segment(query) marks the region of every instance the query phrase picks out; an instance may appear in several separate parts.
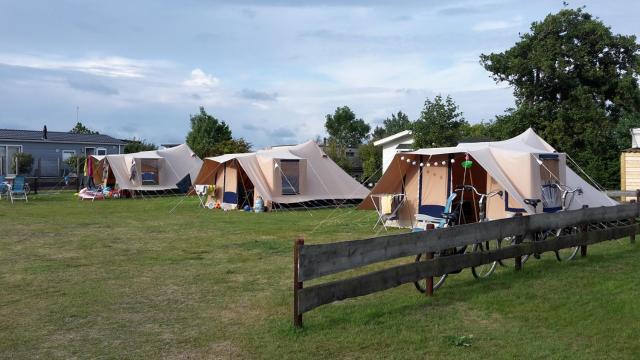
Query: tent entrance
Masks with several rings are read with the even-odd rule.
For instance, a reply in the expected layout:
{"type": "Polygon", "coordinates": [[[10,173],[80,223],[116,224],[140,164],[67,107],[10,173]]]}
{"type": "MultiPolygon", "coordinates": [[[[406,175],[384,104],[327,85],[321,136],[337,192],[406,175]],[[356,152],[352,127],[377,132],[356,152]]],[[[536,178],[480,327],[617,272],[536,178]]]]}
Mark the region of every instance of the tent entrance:
{"type": "MultiPolygon", "coordinates": [[[[487,193],[487,172],[471,155],[468,159],[473,163],[470,167],[466,168],[461,165],[466,159],[466,154],[457,154],[451,156],[449,162],[450,169],[451,187],[450,192],[465,185],[471,185],[475,187],[479,193],[487,193]],[[452,158],[455,162],[450,162],[452,158]]],[[[480,197],[471,191],[465,191],[459,192],[454,204],[454,208],[459,208],[461,212],[460,217],[460,224],[479,222],[479,203],[480,197]]]]}
{"type": "Polygon", "coordinates": [[[238,208],[241,209],[247,205],[253,209],[254,203],[254,198],[255,190],[254,185],[249,178],[246,173],[241,166],[238,166],[237,188],[238,194],[238,208]]]}

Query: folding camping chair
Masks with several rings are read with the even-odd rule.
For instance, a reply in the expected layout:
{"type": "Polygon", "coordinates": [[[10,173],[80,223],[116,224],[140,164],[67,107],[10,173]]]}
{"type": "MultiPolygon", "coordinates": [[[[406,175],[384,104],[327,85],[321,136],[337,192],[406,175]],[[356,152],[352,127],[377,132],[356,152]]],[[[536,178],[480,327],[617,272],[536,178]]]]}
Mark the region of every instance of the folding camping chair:
{"type": "MultiPolygon", "coordinates": [[[[435,228],[441,228],[445,226],[447,222],[447,220],[441,217],[437,217],[425,214],[420,214],[416,214],[416,227],[420,227],[421,224],[424,224],[423,228],[426,230],[428,224],[433,224],[435,228]]],[[[447,199],[442,213],[450,213],[452,208],[453,201],[457,197],[457,193],[453,192],[447,199]]]]}
{"type": "Polygon", "coordinates": [[[11,187],[9,191],[9,194],[12,204],[14,200],[25,200],[27,203],[28,201],[25,185],[25,176],[16,176],[11,187]]]}
{"type": "MultiPolygon", "coordinates": [[[[200,206],[204,208],[207,208],[207,203],[209,199],[209,198],[214,192],[215,186],[213,185],[204,185],[200,184],[202,185],[195,185],[195,190],[196,194],[198,197],[200,202],[200,206]]],[[[212,200],[211,204],[210,209],[213,209],[214,205],[215,205],[212,200]]]]}
{"type": "Polygon", "coordinates": [[[387,220],[397,219],[397,213],[404,203],[406,198],[405,194],[372,194],[371,198],[375,208],[378,215],[378,219],[376,223],[373,228],[374,230],[381,223],[385,230],[387,230],[386,225],[387,220]]]}

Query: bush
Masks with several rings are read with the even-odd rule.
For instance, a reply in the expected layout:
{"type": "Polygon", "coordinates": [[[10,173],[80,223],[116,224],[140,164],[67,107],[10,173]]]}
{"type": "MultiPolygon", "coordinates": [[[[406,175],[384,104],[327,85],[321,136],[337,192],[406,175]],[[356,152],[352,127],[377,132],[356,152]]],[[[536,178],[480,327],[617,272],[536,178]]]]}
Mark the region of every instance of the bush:
{"type": "Polygon", "coordinates": [[[18,152],[13,155],[11,163],[11,168],[12,172],[22,174],[30,174],[32,169],[33,161],[33,157],[30,153],[18,152]],[[16,171],[16,158],[18,164],[18,168],[16,171]]]}
{"type": "Polygon", "coordinates": [[[70,174],[71,173],[76,173],[76,171],[78,171],[77,167],[79,161],[79,174],[83,174],[84,170],[84,166],[86,158],[84,155],[73,155],[63,162],[69,167],[70,174]]]}

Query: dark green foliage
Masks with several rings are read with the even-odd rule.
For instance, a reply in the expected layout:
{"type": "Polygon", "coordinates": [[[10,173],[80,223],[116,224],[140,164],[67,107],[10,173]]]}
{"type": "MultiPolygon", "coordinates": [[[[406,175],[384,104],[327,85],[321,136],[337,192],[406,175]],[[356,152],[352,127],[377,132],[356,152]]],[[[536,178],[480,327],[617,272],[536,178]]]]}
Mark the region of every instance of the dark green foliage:
{"type": "Polygon", "coordinates": [[[383,121],[384,129],[384,136],[381,136],[380,138],[388,136],[401,132],[405,130],[410,130],[412,127],[412,123],[407,115],[401,111],[398,111],[397,114],[392,114],[391,118],[387,118],[383,121]]]}
{"type": "Polygon", "coordinates": [[[331,138],[327,141],[327,146],[325,147],[325,151],[326,155],[330,158],[339,166],[346,172],[350,172],[352,167],[351,161],[347,158],[346,153],[347,147],[338,143],[335,139],[331,138]]]}
{"type": "Polygon", "coordinates": [[[193,151],[201,158],[212,156],[219,155],[216,146],[220,146],[221,142],[232,141],[232,133],[229,127],[224,121],[220,121],[205,111],[204,107],[200,107],[200,114],[191,116],[190,120],[191,124],[191,129],[186,138],[186,142],[193,151]]]}
{"type": "Polygon", "coordinates": [[[231,153],[243,153],[251,151],[251,144],[243,138],[237,138],[235,139],[225,140],[216,144],[212,147],[210,156],[214,156],[231,153]]]}
{"type": "Polygon", "coordinates": [[[143,139],[139,139],[133,138],[130,142],[125,145],[124,149],[124,153],[134,153],[144,151],[156,150],[157,146],[154,144],[143,139]]]}
{"type": "Polygon", "coordinates": [[[70,172],[72,173],[76,173],[81,174],[84,172],[84,168],[86,157],[83,155],[73,155],[63,162],[68,166],[70,172]]]}
{"type": "Polygon", "coordinates": [[[457,145],[459,141],[464,135],[464,131],[469,126],[458,107],[449,95],[444,100],[441,95],[437,95],[432,101],[427,97],[419,119],[413,124],[414,148],[423,148],[453,146],[457,145]]]}
{"type": "Polygon", "coordinates": [[[33,157],[30,153],[18,152],[12,156],[11,161],[11,170],[15,173],[21,174],[22,175],[31,173],[33,162],[33,157]],[[16,162],[19,168],[16,171],[16,162]]]}
{"type": "Polygon", "coordinates": [[[640,70],[640,46],[636,42],[635,36],[614,35],[609,27],[580,8],[562,10],[556,14],[548,15],[543,21],[532,24],[530,33],[523,34],[514,46],[502,53],[494,53],[481,56],[481,62],[497,82],[506,82],[513,86],[516,99],[516,108],[507,110],[505,114],[497,117],[490,130],[499,138],[508,138],[532,127],[555,148],[569,154],[592,176],[605,187],[614,188],[619,185],[619,152],[629,146],[628,126],[636,126],[640,109],[640,91],[638,87],[638,78],[640,70]]]}
{"type": "Polygon", "coordinates": [[[326,118],[325,127],[330,137],[330,140],[343,147],[356,147],[362,143],[366,138],[370,130],[370,126],[362,119],[357,119],[355,114],[347,105],[336,109],[333,115],[327,113],[326,118]]]}
{"type": "Polygon", "coordinates": [[[88,128],[83,124],[81,122],[77,122],[75,126],[70,130],[70,133],[83,134],[99,134],[99,132],[98,131],[94,131],[88,128]]]}
{"type": "Polygon", "coordinates": [[[359,157],[362,162],[363,170],[363,178],[370,182],[375,182],[382,176],[382,147],[373,145],[375,141],[402,131],[412,129],[413,124],[405,113],[400,111],[383,120],[383,126],[377,126],[372,132],[367,143],[359,146],[359,157]]]}

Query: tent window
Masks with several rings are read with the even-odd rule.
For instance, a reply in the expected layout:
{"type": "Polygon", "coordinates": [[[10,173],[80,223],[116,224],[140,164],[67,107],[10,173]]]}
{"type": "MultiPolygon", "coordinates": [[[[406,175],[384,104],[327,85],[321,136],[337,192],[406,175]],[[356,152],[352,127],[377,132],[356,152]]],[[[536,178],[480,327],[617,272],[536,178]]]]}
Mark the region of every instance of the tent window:
{"type": "Polygon", "coordinates": [[[299,194],[299,160],[281,160],[280,162],[282,186],[282,195],[294,195],[299,194]]]}
{"type": "Polygon", "coordinates": [[[143,185],[159,185],[158,172],[159,172],[158,159],[141,159],[141,179],[143,185]]]}
{"type": "Polygon", "coordinates": [[[559,170],[560,164],[558,154],[540,154],[539,157],[542,165],[540,170],[542,189],[542,196],[543,208],[548,209],[557,209],[561,207],[561,191],[555,186],[553,184],[559,183],[559,170]]]}

